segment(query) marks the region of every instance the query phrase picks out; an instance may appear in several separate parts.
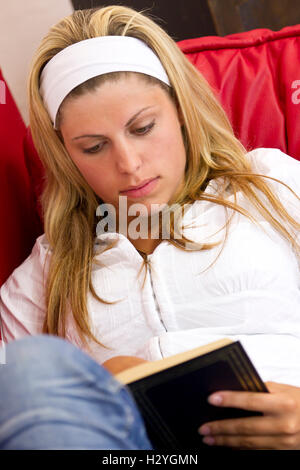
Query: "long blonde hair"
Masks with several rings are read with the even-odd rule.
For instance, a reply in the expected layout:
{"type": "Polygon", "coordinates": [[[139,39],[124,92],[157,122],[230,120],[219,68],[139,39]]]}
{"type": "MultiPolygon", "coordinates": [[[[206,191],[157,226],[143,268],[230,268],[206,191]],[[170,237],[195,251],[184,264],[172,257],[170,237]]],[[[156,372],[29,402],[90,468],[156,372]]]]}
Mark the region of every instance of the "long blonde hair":
{"type": "MultiPolygon", "coordinates": [[[[76,42],[99,36],[114,35],[124,35],[136,37],[145,42],[159,57],[168,75],[172,88],[160,84],[179,105],[184,125],[182,129],[187,158],[184,184],[179,194],[170,204],[190,204],[197,200],[208,200],[239,212],[253,219],[252,215],[235,203],[225,199],[223,191],[216,195],[203,193],[207,183],[214,178],[223,177],[226,184],[223,189],[229,185],[235,200],[237,192],[241,191],[266,220],[292,244],[293,248],[300,250],[292,230],[299,230],[299,224],[288,213],[262,176],[253,174],[249,160],[246,156],[247,150],[234,135],[231,125],[222,107],[206,81],[180,50],[176,44],[160,26],[144,14],[123,6],[109,6],[104,8],[76,11],[51,28],[40,44],[33,59],[28,83],[30,124],[33,140],[45,168],[45,187],[42,198],[45,233],[52,250],[46,288],[46,315],[43,332],[66,337],[67,308],[70,307],[80,337],[85,345],[91,339],[101,344],[92,333],[86,302],[88,291],[101,302],[106,302],[97,295],[91,281],[91,272],[94,255],[96,214],[99,198],[88,185],[70,158],[64,146],[59,132],[55,131],[39,94],[39,79],[42,69],[50,59],[63,49],[76,42]],[[259,192],[266,197],[276,213],[276,218],[270,211],[262,198],[258,196],[259,192]]],[[[66,99],[94,88],[111,76],[92,79],[73,90],[66,99]]],[[[184,250],[186,238],[174,240],[174,227],[171,222],[169,241],[184,250]]],[[[213,243],[195,247],[203,250],[213,248],[213,243]]],[[[145,79],[158,83],[156,79],[145,76],[145,79]]]]}

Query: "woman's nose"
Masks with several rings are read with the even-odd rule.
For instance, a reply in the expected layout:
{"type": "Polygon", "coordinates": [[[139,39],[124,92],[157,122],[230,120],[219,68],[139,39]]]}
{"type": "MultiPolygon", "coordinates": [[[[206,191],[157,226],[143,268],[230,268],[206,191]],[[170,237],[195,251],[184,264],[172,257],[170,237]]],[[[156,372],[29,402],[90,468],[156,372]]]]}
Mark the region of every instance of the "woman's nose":
{"type": "Polygon", "coordinates": [[[116,164],[119,171],[123,173],[134,173],[138,170],[141,165],[141,159],[137,150],[134,145],[130,144],[128,141],[118,143],[115,156],[116,160],[116,164]]]}

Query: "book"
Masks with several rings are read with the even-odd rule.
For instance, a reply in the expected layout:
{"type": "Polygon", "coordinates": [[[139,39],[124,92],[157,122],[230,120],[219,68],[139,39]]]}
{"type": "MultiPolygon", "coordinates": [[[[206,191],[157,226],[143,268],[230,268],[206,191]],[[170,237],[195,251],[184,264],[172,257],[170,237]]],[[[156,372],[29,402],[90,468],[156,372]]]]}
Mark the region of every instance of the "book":
{"type": "Polygon", "coordinates": [[[198,432],[198,428],[205,423],[216,420],[259,415],[259,413],[233,408],[223,408],[210,405],[207,400],[208,396],[214,392],[224,390],[263,392],[269,392],[240,342],[225,338],[215,342],[156,361],[141,364],[116,374],[116,379],[128,388],[134,398],[144,420],[148,436],[155,450],[174,450],[207,448],[198,432]]]}

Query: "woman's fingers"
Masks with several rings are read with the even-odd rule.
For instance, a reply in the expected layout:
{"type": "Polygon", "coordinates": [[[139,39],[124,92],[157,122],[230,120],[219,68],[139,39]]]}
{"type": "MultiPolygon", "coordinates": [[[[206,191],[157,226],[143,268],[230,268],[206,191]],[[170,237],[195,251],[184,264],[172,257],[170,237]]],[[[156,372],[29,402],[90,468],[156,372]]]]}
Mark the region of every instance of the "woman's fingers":
{"type": "Polygon", "coordinates": [[[298,425],[298,418],[292,415],[287,419],[281,419],[280,417],[266,416],[261,417],[255,417],[227,420],[222,420],[205,424],[200,429],[200,433],[204,436],[203,442],[209,445],[224,446],[229,446],[234,448],[253,449],[300,449],[300,429],[298,425]]]}
{"type": "Polygon", "coordinates": [[[264,436],[241,436],[219,435],[217,436],[208,436],[203,439],[203,442],[208,445],[221,446],[225,446],[233,448],[244,449],[254,449],[269,450],[273,449],[284,450],[296,450],[300,448],[300,435],[264,436]]]}
{"type": "Polygon", "coordinates": [[[273,436],[291,436],[295,434],[300,434],[300,429],[298,417],[291,416],[287,419],[283,419],[280,417],[265,416],[261,417],[237,418],[229,420],[222,420],[206,423],[199,428],[199,433],[204,436],[207,435],[236,435],[255,436],[253,435],[261,436],[266,435],[273,436]]]}
{"type": "MultiPolygon", "coordinates": [[[[240,435],[251,436],[256,435],[260,436],[265,435],[275,435],[279,433],[280,423],[276,421],[273,417],[265,417],[265,419],[261,419],[261,417],[250,417],[248,418],[238,418],[227,420],[222,420],[211,422],[205,424],[199,428],[199,433],[203,435],[203,436],[208,435],[240,435]]],[[[282,432],[284,431],[282,428],[282,432]]]]}
{"type": "Polygon", "coordinates": [[[267,414],[277,413],[281,411],[285,413],[293,410],[296,406],[296,402],[293,396],[288,396],[283,393],[267,393],[245,392],[221,391],[223,392],[217,392],[209,396],[208,400],[210,404],[222,407],[227,407],[238,408],[251,411],[255,411],[267,414]]]}
{"type": "Polygon", "coordinates": [[[204,442],[210,445],[226,446],[249,449],[249,448],[264,449],[300,449],[300,388],[296,387],[268,382],[267,387],[271,393],[263,393],[241,392],[225,391],[217,392],[211,395],[208,400],[212,405],[223,407],[238,408],[251,411],[261,412],[261,416],[255,416],[215,421],[206,423],[198,431],[204,436],[204,442]]]}

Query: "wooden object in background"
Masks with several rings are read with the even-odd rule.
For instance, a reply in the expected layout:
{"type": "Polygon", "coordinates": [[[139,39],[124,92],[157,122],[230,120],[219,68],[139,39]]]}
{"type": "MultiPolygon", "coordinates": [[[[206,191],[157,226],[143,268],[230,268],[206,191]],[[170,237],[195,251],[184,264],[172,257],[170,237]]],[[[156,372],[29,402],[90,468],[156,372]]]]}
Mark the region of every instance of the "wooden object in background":
{"type": "Polygon", "coordinates": [[[267,28],[276,31],[281,29],[286,26],[292,26],[300,23],[300,9],[297,1],[293,0],[206,0],[218,35],[223,36],[230,34],[261,28],[267,28]]]}
{"type": "Polygon", "coordinates": [[[75,10],[105,6],[116,3],[116,4],[131,7],[139,11],[147,8],[149,13],[162,21],[157,21],[161,26],[176,41],[204,36],[215,35],[217,34],[209,8],[206,0],[189,0],[174,2],[174,0],[130,0],[105,2],[100,0],[72,0],[73,5],[75,10]]]}

